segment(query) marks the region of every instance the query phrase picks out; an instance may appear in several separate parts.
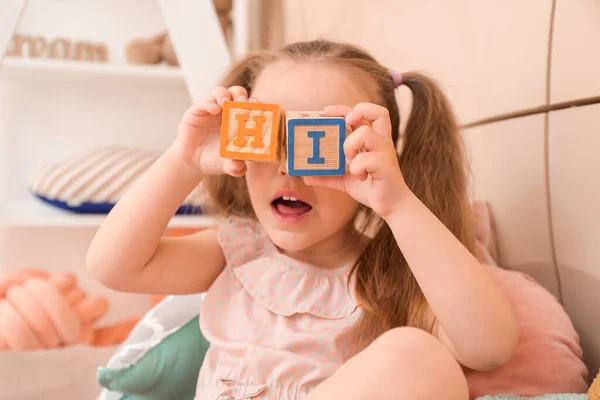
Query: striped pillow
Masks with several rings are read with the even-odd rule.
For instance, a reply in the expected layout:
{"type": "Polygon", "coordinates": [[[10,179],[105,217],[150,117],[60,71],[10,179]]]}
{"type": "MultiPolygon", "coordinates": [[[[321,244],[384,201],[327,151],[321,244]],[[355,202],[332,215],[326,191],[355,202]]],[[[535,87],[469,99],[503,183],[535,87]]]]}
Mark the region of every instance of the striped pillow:
{"type": "MultiPolygon", "coordinates": [[[[30,175],[29,188],[33,195],[45,202],[57,207],[79,213],[94,214],[108,213],[116,203],[139,177],[160,157],[157,153],[119,146],[109,146],[97,148],[81,153],[63,161],[40,166],[30,175]]],[[[201,214],[204,198],[202,190],[198,186],[186,199],[178,210],[177,214],[201,214]]]]}

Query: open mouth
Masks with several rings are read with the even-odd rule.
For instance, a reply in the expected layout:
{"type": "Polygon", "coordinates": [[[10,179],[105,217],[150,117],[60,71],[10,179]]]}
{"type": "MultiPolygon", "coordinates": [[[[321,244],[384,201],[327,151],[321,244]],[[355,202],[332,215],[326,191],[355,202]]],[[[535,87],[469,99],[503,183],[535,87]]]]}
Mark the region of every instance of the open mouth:
{"type": "Polygon", "coordinates": [[[272,206],[279,215],[286,217],[293,217],[300,216],[308,212],[312,209],[311,205],[294,197],[283,196],[277,198],[272,201],[272,206]]]}

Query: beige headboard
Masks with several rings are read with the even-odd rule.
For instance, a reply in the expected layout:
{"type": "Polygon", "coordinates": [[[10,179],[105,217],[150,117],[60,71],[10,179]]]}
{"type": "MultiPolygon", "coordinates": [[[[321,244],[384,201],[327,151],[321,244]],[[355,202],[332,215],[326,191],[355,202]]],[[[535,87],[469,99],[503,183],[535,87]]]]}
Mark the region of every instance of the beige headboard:
{"type": "MultiPolygon", "coordinates": [[[[318,37],[352,42],[364,46],[390,68],[400,71],[422,70],[439,79],[455,106],[469,147],[475,196],[490,203],[498,234],[499,260],[502,267],[527,272],[538,280],[562,302],[580,334],[585,358],[593,377],[600,366],[600,164],[597,158],[600,151],[600,54],[596,49],[600,38],[600,3],[596,0],[552,0],[489,2],[458,0],[450,2],[418,2],[407,0],[358,1],[284,0],[278,17],[271,9],[270,18],[279,18],[270,25],[283,29],[269,31],[273,45],[318,37]]],[[[410,103],[406,92],[401,92],[399,96],[405,116],[410,103]]]]}

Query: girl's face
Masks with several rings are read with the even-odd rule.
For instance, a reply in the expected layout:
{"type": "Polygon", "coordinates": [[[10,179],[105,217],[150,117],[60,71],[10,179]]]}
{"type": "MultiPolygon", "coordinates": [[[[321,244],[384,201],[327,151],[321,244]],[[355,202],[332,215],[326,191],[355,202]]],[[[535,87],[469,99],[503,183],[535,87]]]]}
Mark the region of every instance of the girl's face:
{"type": "MultiPolygon", "coordinates": [[[[333,264],[330,260],[319,256],[342,254],[352,245],[349,235],[354,232],[352,220],[360,204],[344,192],[318,186],[307,186],[301,177],[288,177],[284,164],[256,162],[248,162],[246,178],[250,197],[256,214],[261,224],[273,242],[287,254],[307,262],[333,264]]],[[[314,64],[280,61],[270,65],[259,74],[251,96],[258,98],[260,102],[277,104],[287,111],[319,111],[330,105],[344,104],[351,107],[360,102],[373,101],[369,91],[356,83],[368,81],[368,77],[348,69],[324,64],[314,64]]],[[[333,258],[343,264],[349,260],[333,258]]]]}

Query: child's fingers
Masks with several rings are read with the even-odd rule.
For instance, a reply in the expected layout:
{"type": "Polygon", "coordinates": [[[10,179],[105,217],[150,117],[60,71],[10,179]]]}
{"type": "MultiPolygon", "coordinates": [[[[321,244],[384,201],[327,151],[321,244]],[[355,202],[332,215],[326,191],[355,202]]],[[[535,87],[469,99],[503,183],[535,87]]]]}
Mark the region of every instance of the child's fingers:
{"type": "Polygon", "coordinates": [[[349,165],[349,170],[352,175],[363,181],[367,179],[370,174],[376,175],[381,165],[381,158],[378,154],[374,153],[367,152],[363,152],[358,154],[349,165]]]}
{"type": "Polygon", "coordinates": [[[189,108],[187,114],[191,117],[203,117],[207,115],[216,115],[221,112],[221,108],[217,103],[215,97],[209,97],[195,104],[189,108]]]}
{"type": "Polygon", "coordinates": [[[230,175],[234,177],[240,177],[244,176],[246,172],[247,166],[245,162],[240,160],[224,159],[223,166],[223,172],[230,175]]]}
{"type": "Polygon", "coordinates": [[[382,135],[391,137],[391,123],[389,113],[386,107],[371,103],[358,103],[353,109],[350,118],[359,118],[354,116],[355,113],[358,114],[372,125],[373,129],[378,133],[382,135]]]}
{"type": "Polygon", "coordinates": [[[334,117],[345,117],[346,123],[354,129],[356,129],[361,126],[370,126],[369,122],[363,118],[362,114],[358,111],[354,111],[351,107],[344,105],[335,105],[326,107],[324,111],[326,115],[334,117]]]}
{"type": "Polygon", "coordinates": [[[219,106],[222,106],[225,101],[229,101],[232,100],[232,95],[230,91],[226,88],[224,87],[217,87],[211,92],[210,96],[215,97],[216,101],[219,106]]]}
{"type": "Polygon", "coordinates": [[[254,97],[250,97],[248,100],[248,102],[253,103],[260,103],[260,100],[258,98],[254,97]]]}
{"type": "Polygon", "coordinates": [[[231,94],[231,98],[236,101],[240,101],[243,102],[247,101],[248,97],[248,94],[245,88],[241,86],[233,86],[228,89],[231,94]]]}
{"type": "Polygon", "coordinates": [[[346,117],[352,110],[352,108],[348,106],[344,105],[332,105],[334,106],[329,106],[325,107],[324,111],[327,116],[336,117],[346,117]]]}
{"type": "Polygon", "coordinates": [[[385,140],[382,136],[377,134],[373,129],[367,126],[361,126],[345,139],[343,147],[348,163],[351,163],[353,160],[362,150],[382,152],[385,150],[385,140]]]}

